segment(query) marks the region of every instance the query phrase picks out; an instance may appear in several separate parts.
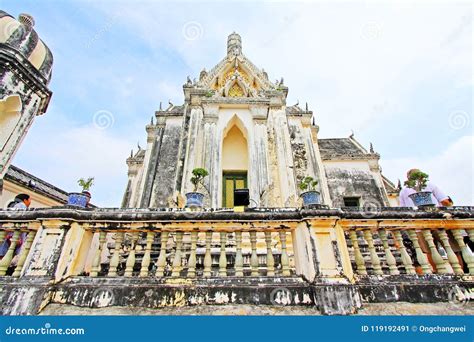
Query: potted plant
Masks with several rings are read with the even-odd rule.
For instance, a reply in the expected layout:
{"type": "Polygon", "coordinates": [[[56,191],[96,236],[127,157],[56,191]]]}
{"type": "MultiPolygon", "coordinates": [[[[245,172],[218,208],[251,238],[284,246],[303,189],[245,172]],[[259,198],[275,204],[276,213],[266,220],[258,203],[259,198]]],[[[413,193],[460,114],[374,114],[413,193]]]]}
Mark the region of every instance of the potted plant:
{"type": "Polygon", "coordinates": [[[314,179],[310,176],[305,176],[299,185],[299,189],[303,191],[300,196],[302,197],[304,206],[317,205],[321,204],[320,203],[320,194],[317,190],[316,192],[316,187],[318,183],[318,181],[314,179]]]}
{"type": "Polygon", "coordinates": [[[190,180],[194,187],[193,192],[186,193],[186,207],[202,207],[203,205],[204,194],[199,192],[198,191],[200,186],[203,186],[203,182],[205,177],[209,174],[207,170],[203,168],[195,168],[192,172],[193,175],[190,180]]]}
{"type": "Polygon", "coordinates": [[[417,207],[430,206],[434,206],[435,204],[432,199],[432,192],[428,191],[422,191],[426,188],[429,177],[427,173],[417,170],[410,173],[408,180],[404,183],[407,187],[417,191],[409,196],[417,207]]]}
{"type": "Polygon", "coordinates": [[[78,181],[78,185],[82,188],[82,192],[78,193],[69,193],[68,200],[68,205],[75,206],[83,208],[86,208],[90,200],[91,196],[90,192],[89,191],[92,186],[94,182],[94,178],[92,177],[86,178],[88,179],[80,178],[78,181]]]}

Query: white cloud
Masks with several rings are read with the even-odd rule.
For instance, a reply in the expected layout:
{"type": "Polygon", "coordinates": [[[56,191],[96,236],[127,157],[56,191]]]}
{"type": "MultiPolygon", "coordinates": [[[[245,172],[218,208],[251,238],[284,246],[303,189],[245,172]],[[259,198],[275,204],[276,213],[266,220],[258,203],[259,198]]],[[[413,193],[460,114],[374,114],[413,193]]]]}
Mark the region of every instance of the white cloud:
{"type": "Polygon", "coordinates": [[[455,205],[474,205],[474,183],[473,179],[474,169],[474,136],[464,136],[448,146],[442,151],[433,155],[429,158],[418,158],[414,157],[408,158],[386,159],[381,161],[383,172],[389,179],[394,180],[401,178],[403,183],[407,170],[414,168],[419,168],[430,175],[430,180],[437,185],[448,195],[453,199],[455,205]]]}
{"type": "Polygon", "coordinates": [[[120,206],[127,179],[127,169],[125,161],[130,152],[129,148],[133,141],[112,135],[110,129],[100,129],[92,124],[77,126],[70,122],[55,115],[52,108],[47,122],[46,118],[38,118],[26,138],[13,163],[38,177],[55,185],[68,192],[79,191],[77,180],[82,177],[95,177],[95,184],[92,189],[92,202],[98,206],[115,207],[120,206]]]}
{"type": "MultiPolygon", "coordinates": [[[[145,139],[144,126],[162,101],[165,108],[169,98],[175,105],[183,102],[182,86],[188,74],[194,79],[203,67],[209,69],[225,56],[227,35],[233,31],[240,33],[243,41],[243,52],[259,67],[264,67],[272,80],[283,77],[290,90],[288,104],[308,102],[315,114],[321,137],[348,136],[352,128],[363,144],[373,141],[381,155],[385,174],[394,181],[404,175],[407,169],[417,165],[427,170],[435,181],[458,202],[472,203],[472,151],[466,144],[466,130],[453,130],[446,124],[450,111],[462,111],[472,116],[472,101],[466,105],[466,93],[472,90],[472,5],[447,3],[369,2],[266,3],[244,2],[207,3],[135,2],[132,7],[129,1],[109,2],[80,3],[78,16],[63,16],[61,10],[54,9],[62,30],[58,32],[56,19],[48,41],[55,55],[55,67],[52,85],[58,84],[52,102],[62,105],[62,110],[70,112],[62,116],[51,107],[46,115],[35,123],[16,160],[29,166],[28,170],[69,190],[76,188],[75,179],[91,173],[97,177],[96,200],[100,205],[119,205],[126,178],[125,158],[136,141],[145,139]],[[429,121],[430,129],[423,129],[405,139],[421,140],[433,130],[443,133],[449,148],[442,152],[427,144],[424,158],[417,158],[412,151],[392,143],[403,130],[407,120],[419,125],[429,121]],[[102,109],[112,111],[116,118],[114,127],[99,132],[89,125],[93,113],[102,109]],[[182,29],[192,22],[198,23],[197,39],[188,39],[182,29]],[[67,166],[69,172],[48,169],[48,164],[67,166]],[[383,132],[384,144],[366,132],[383,132]],[[88,136],[83,149],[77,147],[81,136],[88,136]],[[426,93],[425,86],[432,84],[443,86],[426,93]],[[70,44],[71,37],[79,38],[79,44],[70,44]],[[402,159],[384,159],[391,156],[406,156],[402,159]],[[89,51],[82,48],[93,39],[89,51]],[[455,184],[457,179],[470,187],[455,184]],[[74,159],[83,161],[75,167],[74,159]]],[[[39,23],[53,13],[36,14],[39,23]]]]}

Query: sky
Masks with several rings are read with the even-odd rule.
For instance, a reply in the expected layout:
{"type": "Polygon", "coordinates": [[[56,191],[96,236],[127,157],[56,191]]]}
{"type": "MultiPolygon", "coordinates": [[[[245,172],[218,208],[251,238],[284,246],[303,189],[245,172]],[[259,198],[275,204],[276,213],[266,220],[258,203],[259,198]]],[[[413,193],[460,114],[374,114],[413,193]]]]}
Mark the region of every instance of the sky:
{"type": "Polygon", "coordinates": [[[474,205],[473,46],[473,2],[346,1],[292,2],[217,1],[209,2],[119,1],[18,1],[0,0],[0,8],[17,17],[22,11],[35,17],[35,29],[54,55],[53,76],[50,85],[53,95],[47,113],[37,118],[16,155],[13,164],[67,191],[78,191],[77,178],[95,176],[95,184],[92,189],[94,204],[106,207],[119,207],[127,181],[126,159],[137,145],[146,146],[145,127],[161,103],[183,104],[182,86],[188,75],[194,79],[204,67],[209,70],[225,56],[227,36],[234,31],[241,35],[244,54],[255,64],[267,72],[271,80],[283,78],[289,89],[287,105],[308,103],[320,128],[320,138],[348,137],[353,131],[357,140],[367,147],[372,143],[376,152],[380,153],[383,174],[396,183],[398,179],[404,180],[407,169],[417,167],[428,173],[433,181],[459,205],[474,205]]]}

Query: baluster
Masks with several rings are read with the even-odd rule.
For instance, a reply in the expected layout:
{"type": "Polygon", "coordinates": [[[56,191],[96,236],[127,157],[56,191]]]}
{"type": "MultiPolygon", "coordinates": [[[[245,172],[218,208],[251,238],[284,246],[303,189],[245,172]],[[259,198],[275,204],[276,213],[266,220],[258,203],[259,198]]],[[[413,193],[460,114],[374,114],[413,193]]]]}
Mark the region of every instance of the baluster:
{"type": "Polygon", "coordinates": [[[474,242],[474,229],[466,229],[466,231],[470,239],[470,240],[474,242]]]}
{"type": "Polygon", "coordinates": [[[112,277],[117,276],[117,270],[120,260],[120,252],[122,245],[124,234],[123,232],[116,232],[115,235],[115,243],[112,257],[109,264],[109,269],[108,276],[112,277]]]}
{"type": "Polygon", "coordinates": [[[279,234],[281,246],[281,257],[282,275],[285,276],[290,276],[289,262],[289,258],[287,253],[286,240],[286,231],[280,231],[279,234]]]}
{"type": "Polygon", "coordinates": [[[265,237],[267,252],[267,276],[273,276],[275,275],[274,268],[274,259],[272,251],[272,244],[271,246],[272,241],[271,232],[269,231],[265,231],[265,237]]]}
{"type": "Polygon", "coordinates": [[[399,272],[396,264],[396,260],[391,251],[390,248],[386,231],[384,229],[380,229],[379,231],[379,235],[382,241],[386,257],[386,261],[388,266],[389,266],[389,271],[391,275],[397,275],[401,273],[399,272]]]}
{"type": "Polygon", "coordinates": [[[161,234],[161,244],[160,253],[157,262],[157,267],[156,276],[159,277],[163,277],[164,275],[164,271],[166,264],[166,252],[167,244],[169,237],[169,232],[167,231],[162,231],[161,234]]]}
{"type": "Polygon", "coordinates": [[[236,248],[235,269],[235,275],[238,276],[243,276],[243,266],[242,245],[242,233],[241,231],[237,231],[236,233],[235,231],[236,248]]]}
{"type": "Polygon", "coordinates": [[[148,276],[150,260],[152,244],[154,240],[154,237],[155,233],[151,232],[147,232],[146,239],[146,243],[145,252],[142,261],[142,263],[139,277],[144,277],[148,276]]]}
{"type": "Polygon", "coordinates": [[[350,238],[353,246],[355,259],[356,264],[358,273],[362,275],[367,275],[367,273],[365,265],[365,261],[360,250],[360,249],[357,238],[357,233],[355,230],[351,230],[349,233],[350,238]]]}
{"type": "Polygon", "coordinates": [[[439,231],[438,229],[438,234],[445,250],[447,254],[449,263],[452,267],[455,274],[462,274],[464,273],[461,266],[460,267],[459,261],[451,246],[449,242],[449,238],[445,230],[444,229],[440,229],[439,231]]]}
{"type": "Polygon", "coordinates": [[[6,253],[0,261],[0,276],[4,276],[6,273],[14,256],[14,252],[17,246],[17,242],[21,233],[17,230],[15,231],[14,231],[12,236],[10,240],[10,244],[8,249],[6,253]]]}
{"type": "Polygon", "coordinates": [[[191,240],[191,248],[190,255],[188,263],[188,271],[187,276],[193,279],[196,275],[196,250],[197,246],[198,232],[194,231],[193,231],[190,236],[191,240]]]}
{"type": "MultiPolygon", "coordinates": [[[[4,240],[5,240],[6,232],[5,230],[0,230],[0,245],[3,244],[4,240]]],[[[1,225],[0,228],[1,229],[2,229],[1,225]]]]}
{"type": "Polygon", "coordinates": [[[227,275],[226,269],[227,265],[226,250],[226,232],[220,232],[220,247],[219,268],[219,276],[226,277],[227,275]]]}
{"type": "Polygon", "coordinates": [[[182,247],[183,232],[177,232],[175,236],[176,236],[176,250],[174,258],[172,265],[172,277],[178,277],[180,276],[180,272],[182,268],[181,265],[182,259],[181,261],[182,247]]]}
{"type": "Polygon", "coordinates": [[[252,231],[250,233],[251,249],[251,251],[252,249],[250,262],[251,266],[251,276],[258,276],[259,274],[258,269],[259,263],[258,265],[257,245],[257,233],[256,231],[252,231]]]}
{"type": "Polygon", "coordinates": [[[206,250],[204,260],[204,271],[203,273],[204,277],[210,277],[211,275],[212,260],[211,253],[212,233],[212,231],[208,231],[207,233],[206,231],[206,250]]]}
{"type": "Polygon", "coordinates": [[[418,262],[421,266],[422,268],[423,274],[430,274],[432,273],[432,269],[430,264],[429,264],[427,256],[423,252],[420,247],[417,234],[415,230],[411,229],[407,231],[407,232],[411,241],[412,241],[414,247],[416,252],[416,257],[418,262]]]}
{"type": "Polygon", "coordinates": [[[463,230],[459,229],[455,229],[457,230],[453,230],[453,234],[458,244],[461,249],[462,256],[468,267],[470,275],[474,275],[474,257],[472,252],[469,247],[465,244],[462,234],[463,230]]]}
{"type": "Polygon", "coordinates": [[[405,247],[401,233],[398,229],[392,232],[399,246],[399,249],[401,254],[401,258],[405,268],[407,274],[416,274],[415,268],[413,266],[413,262],[405,247]]]}
{"type": "Polygon", "coordinates": [[[376,275],[383,275],[383,272],[381,267],[380,260],[377,254],[374,244],[371,230],[367,228],[363,233],[365,239],[368,245],[372,266],[376,275]]]}
{"type": "Polygon", "coordinates": [[[441,256],[438,251],[434,242],[433,243],[433,238],[430,230],[426,229],[425,228],[422,232],[422,233],[427,243],[430,250],[432,259],[435,264],[437,269],[437,273],[441,274],[445,274],[449,273],[449,270],[446,264],[446,262],[441,256]]]}
{"type": "Polygon", "coordinates": [[[126,267],[124,275],[125,277],[129,277],[133,275],[133,269],[135,265],[135,259],[136,261],[135,254],[135,250],[137,243],[139,233],[137,232],[133,232],[131,236],[131,244],[129,253],[128,257],[126,261],[126,267]]]}
{"type": "Polygon", "coordinates": [[[106,240],[106,232],[101,230],[99,233],[99,240],[98,247],[95,253],[91,268],[90,275],[92,277],[96,277],[100,271],[101,253],[102,255],[103,246],[106,240]]]}
{"type": "Polygon", "coordinates": [[[31,246],[36,234],[36,231],[28,231],[27,234],[26,239],[23,243],[20,253],[17,265],[13,274],[14,277],[19,277],[21,273],[22,269],[30,250],[31,246]]]}

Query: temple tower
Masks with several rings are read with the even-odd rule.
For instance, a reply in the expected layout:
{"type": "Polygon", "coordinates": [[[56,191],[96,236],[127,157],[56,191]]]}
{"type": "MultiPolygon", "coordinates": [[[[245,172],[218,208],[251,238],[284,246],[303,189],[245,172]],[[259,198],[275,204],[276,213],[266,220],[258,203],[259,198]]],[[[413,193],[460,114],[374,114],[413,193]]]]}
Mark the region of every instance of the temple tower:
{"type": "Polygon", "coordinates": [[[52,54],[33,28],[35,23],[33,17],[21,13],[17,20],[5,12],[0,10],[0,138],[0,192],[3,178],[15,154],[37,115],[43,115],[47,109],[52,93],[48,88],[52,70],[53,58],[52,54]]]}

